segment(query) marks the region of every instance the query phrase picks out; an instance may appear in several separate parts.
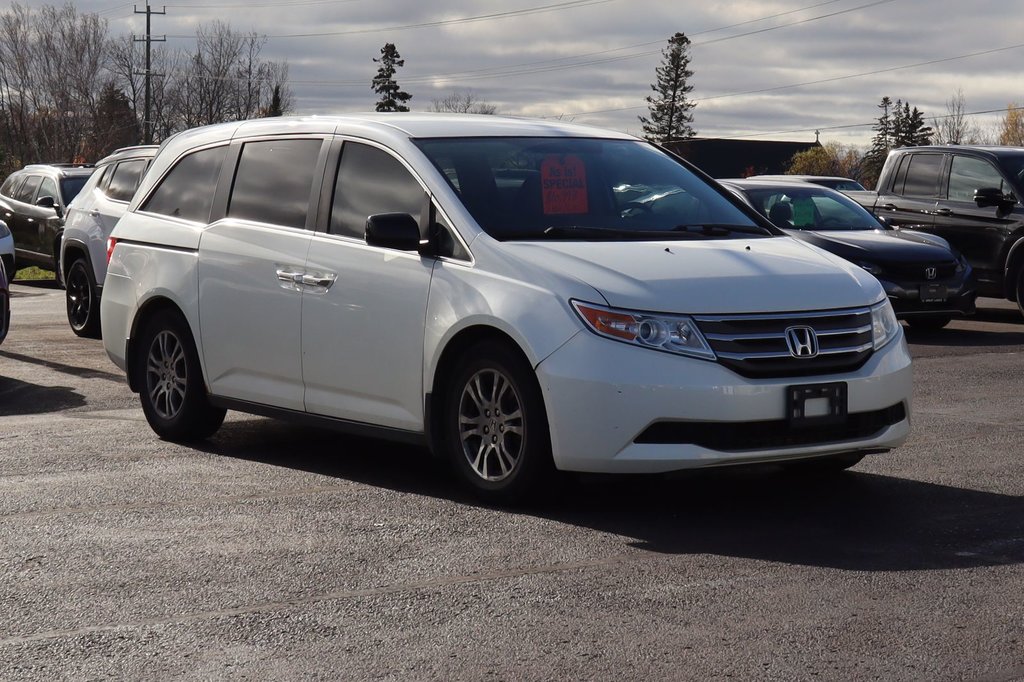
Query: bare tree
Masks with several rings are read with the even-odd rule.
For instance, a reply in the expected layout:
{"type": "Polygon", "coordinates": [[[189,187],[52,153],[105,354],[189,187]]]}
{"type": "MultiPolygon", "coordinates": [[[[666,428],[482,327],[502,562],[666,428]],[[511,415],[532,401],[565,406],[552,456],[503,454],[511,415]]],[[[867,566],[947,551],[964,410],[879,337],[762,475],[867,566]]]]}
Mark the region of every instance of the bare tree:
{"type": "Polygon", "coordinates": [[[479,100],[472,91],[461,91],[455,90],[442,98],[432,100],[431,111],[437,112],[460,113],[468,113],[492,115],[496,113],[497,107],[489,103],[479,100]]]}
{"type": "Polygon", "coordinates": [[[932,141],[936,144],[977,144],[982,136],[980,129],[970,119],[966,112],[966,101],[962,90],[958,88],[954,94],[946,103],[946,115],[933,119],[934,136],[932,141]]]}
{"type": "Polygon", "coordinates": [[[8,150],[10,166],[36,161],[75,161],[94,144],[95,114],[102,90],[109,80],[106,71],[107,23],[94,14],[81,14],[70,4],[59,7],[45,5],[36,11],[17,3],[0,16],[0,119],[3,125],[3,146],[8,150]]]}

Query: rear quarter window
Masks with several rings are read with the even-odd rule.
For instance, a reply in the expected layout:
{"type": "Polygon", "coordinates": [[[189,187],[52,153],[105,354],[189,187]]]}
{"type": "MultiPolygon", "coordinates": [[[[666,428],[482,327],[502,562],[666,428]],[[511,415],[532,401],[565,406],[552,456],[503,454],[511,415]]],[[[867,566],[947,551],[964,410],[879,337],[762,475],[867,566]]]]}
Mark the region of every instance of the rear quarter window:
{"type": "Polygon", "coordinates": [[[113,200],[126,202],[130,201],[146,169],[147,159],[136,159],[124,161],[116,165],[111,176],[106,193],[109,198],[113,200]]]}
{"type": "Polygon", "coordinates": [[[194,152],[180,159],[163,178],[158,186],[141,207],[143,211],[204,223],[209,222],[210,215],[220,173],[227,151],[227,146],[219,146],[194,152]]]}

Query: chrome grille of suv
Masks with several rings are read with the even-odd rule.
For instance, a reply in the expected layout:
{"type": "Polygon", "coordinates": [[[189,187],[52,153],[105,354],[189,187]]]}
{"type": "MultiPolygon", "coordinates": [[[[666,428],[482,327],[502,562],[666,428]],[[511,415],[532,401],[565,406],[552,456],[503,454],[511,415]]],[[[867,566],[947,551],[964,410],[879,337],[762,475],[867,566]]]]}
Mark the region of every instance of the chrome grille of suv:
{"type": "Polygon", "coordinates": [[[717,356],[719,363],[746,377],[757,378],[820,375],[853,370],[861,366],[871,354],[873,346],[871,312],[869,308],[778,314],[702,315],[693,317],[717,356]],[[792,355],[787,344],[786,330],[791,327],[808,327],[814,330],[818,341],[818,353],[815,357],[797,358],[792,355]]]}

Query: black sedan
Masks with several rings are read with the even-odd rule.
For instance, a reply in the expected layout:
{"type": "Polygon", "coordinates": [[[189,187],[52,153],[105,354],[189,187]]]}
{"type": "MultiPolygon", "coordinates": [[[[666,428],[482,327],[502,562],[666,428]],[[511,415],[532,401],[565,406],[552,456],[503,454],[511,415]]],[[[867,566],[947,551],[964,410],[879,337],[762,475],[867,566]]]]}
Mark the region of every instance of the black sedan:
{"type": "Polygon", "coordinates": [[[974,314],[977,293],[974,275],[965,258],[940,237],[908,229],[894,229],[887,226],[855,202],[838,192],[816,185],[794,181],[724,180],[720,182],[793,237],[810,243],[858,265],[878,278],[888,295],[898,317],[916,327],[936,329],[945,326],[953,316],[974,314]]]}

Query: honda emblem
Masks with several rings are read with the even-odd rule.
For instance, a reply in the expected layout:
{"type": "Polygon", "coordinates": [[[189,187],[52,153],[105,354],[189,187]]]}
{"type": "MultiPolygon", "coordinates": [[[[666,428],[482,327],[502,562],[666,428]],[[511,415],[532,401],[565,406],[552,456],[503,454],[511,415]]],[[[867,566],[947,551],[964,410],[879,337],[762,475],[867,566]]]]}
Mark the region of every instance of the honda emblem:
{"type": "Polygon", "coordinates": [[[937,278],[938,274],[937,267],[925,267],[925,278],[928,280],[933,280],[937,278]]]}
{"type": "Polygon", "coordinates": [[[818,356],[819,348],[817,336],[813,328],[804,326],[795,326],[785,329],[785,335],[788,349],[792,357],[800,359],[808,359],[818,356]]]}

